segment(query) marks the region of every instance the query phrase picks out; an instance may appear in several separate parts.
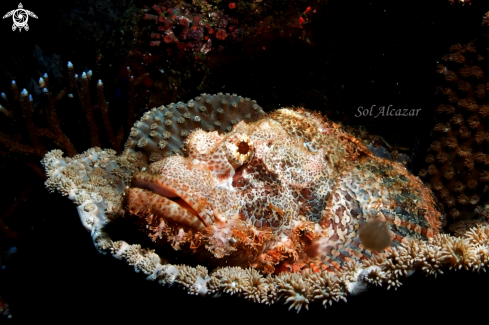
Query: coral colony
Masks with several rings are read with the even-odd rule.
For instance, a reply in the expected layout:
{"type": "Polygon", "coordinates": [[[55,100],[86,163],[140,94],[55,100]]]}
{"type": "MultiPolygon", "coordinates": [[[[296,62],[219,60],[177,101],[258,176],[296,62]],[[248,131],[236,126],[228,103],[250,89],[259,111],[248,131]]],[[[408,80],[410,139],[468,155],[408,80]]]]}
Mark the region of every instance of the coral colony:
{"type": "Polygon", "coordinates": [[[417,177],[410,175],[402,164],[374,156],[361,142],[338,125],[315,113],[302,109],[280,109],[266,115],[254,101],[232,94],[203,95],[185,103],[181,102],[151,109],[133,127],[123,153],[117,157],[114,151],[94,148],[71,158],[64,158],[61,150],[50,151],[42,161],[48,175],[47,188],[67,196],[76,204],[79,215],[99,251],[123,260],[162,285],[178,284],[191,294],[216,296],[226,293],[268,305],[282,301],[298,311],[316,301],[326,305],[362,291],[372,285],[400,286],[402,279],[416,270],[434,275],[453,268],[484,270],[489,260],[489,228],[479,226],[470,230],[461,238],[440,233],[445,218],[436,209],[432,193],[417,177]],[[154,249],[123,241],[112,241],[104,227],[115,219],[135,217],[142,230],[156,243],[168,242],[175,250],[193,254],[204,264],[214,269],[210,272],[203,266],[194,267],[165,263],[154,249]]]}
{"type": "MultiPolygon", "coordinates": [[[[142,9],[144,13],[142,19],[154,24],[147,25],[147,33],[152,53],[157,53],[174,45],[180,54],[193,53],[196,59],[206,54],[212,49],[221,49],[232,41],[242,40],[271,30],[282,30],[288,27],[298,27],[299,30],[313,19],[313,14],[317,11],[299,1],[270,4],[257,2],[231,2],[226,5],[216,6],[204,1],[195,1],[192,6],[175,1],[162,1],[152,6],[142,9]],[[298,11],[296,6],[301,7],[298,11]]],[[[319,7],[323,4],[315,4],[319,7]]]]}
{"type": "MultiPolygon", "coordinates": [[[[463,229],[489,219],[489,212],[484,206],[485,202],[481,199],[489,188],[489,132],[489,103],[487,99],[487,92],[488,86],[483,68],[486,64],[487,48],[487,34],[482,33],[480,38],[463,45],[457,44],[451,46],[449,54],[445,55],[436,70],[444,77],[444,83],[437,90],[441,102],[437,109],[437,123],[433,131],[437,139],[431,145],[426,161],[429,167],[420,172],[420,176],[424,178],[435,194],[439,201],[443,203],[451,220],[456,221],[452,226],[452,230],[463,229]]],[[[483,32],[487,32],[489,24],[489,18],[487,13],[482,23],[483,32]]]]}

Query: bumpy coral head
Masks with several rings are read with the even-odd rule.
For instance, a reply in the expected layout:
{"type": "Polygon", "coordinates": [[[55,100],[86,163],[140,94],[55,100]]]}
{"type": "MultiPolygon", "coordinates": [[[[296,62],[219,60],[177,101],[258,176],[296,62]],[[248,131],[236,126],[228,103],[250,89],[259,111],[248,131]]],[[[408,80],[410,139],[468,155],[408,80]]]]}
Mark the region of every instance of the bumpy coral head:
{"type": "MultiPolygon", "coordinates": [[[[127,210],[144,220],[145,230],[154,241],[169,241],[174,248],[195,252],[197,257],[219,265],[253,266],[266,272],[301,269],[305,266],[337,269],[347,261],[368,256],[355,232],[359,224],[367,222],[376,204],[385,204],[406,186],[405,195],[409,199],[424,205],[429,192],[418,184],[409,184],[410,180],[403,175],[408,173],[365,154],[364,161],[358,160],[359,153],[350,153],[357,150],[358,142],[344,142],[345,133],[338,134],[318,116],[304,110],[281,109],[256,122],[250,123],[240,122],[227,134],[197,130],[190,134],[186,142],[186,157],[175,155],[151,164],[148,170],[135,175],[126,197],[127,210]],[[382,173],[385,178],[395,178],[396,183],[389,184],[390,189],[381,184],[373,192],[373,196],[362,206],[366,193],[357,183],[365,173],[373,178],[373,174],[382,173]],[[344,188],[340,181],[345,181],[351,189],[344,188]]],[[[422,217],[416,232],[427,234],[426,227],[437,233],[439,224],[422,217]]],[[[392,217],[379,209],[374,214],[392,223],[400,221],[403,216],[392,217]]],[[[408,217],[418,218],[418,211],[408,217]]],[[[365,189],[373,185],[371,179],[365,189]]],[[[390,232],[393,239],[397,233],[390,232]]]]}

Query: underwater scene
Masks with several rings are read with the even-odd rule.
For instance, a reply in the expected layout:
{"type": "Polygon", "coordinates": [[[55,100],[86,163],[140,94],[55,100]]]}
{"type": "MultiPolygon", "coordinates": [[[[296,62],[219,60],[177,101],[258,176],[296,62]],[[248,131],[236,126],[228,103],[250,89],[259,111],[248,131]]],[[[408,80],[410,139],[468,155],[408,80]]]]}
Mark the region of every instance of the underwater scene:
{"type": "Polygon", "coordinates": [[[390,321],[408,317],[438,322],[460,318],[469,322],[483,317],[484,289],[489,287],[489,143],[489,1],[477,0],[386,1],[294,0],[94,0],[66,1],[2,1],[0,80],[0,175],[4,189],[0,203],[0,323],[13,324],[84,322],[230,322],[345,321],[390,321]]]}

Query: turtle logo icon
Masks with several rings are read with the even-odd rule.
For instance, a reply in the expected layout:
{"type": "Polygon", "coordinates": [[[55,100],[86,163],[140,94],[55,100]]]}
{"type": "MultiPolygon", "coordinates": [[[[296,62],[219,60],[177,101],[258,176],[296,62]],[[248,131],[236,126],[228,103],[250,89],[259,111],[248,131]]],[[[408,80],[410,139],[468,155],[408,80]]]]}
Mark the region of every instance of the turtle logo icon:
{"type": "Polygon", "coordinates": [[[22,3],[19,3],[18,8],[13,10],[9,12],[3,16],[3,19],[7,18],[11,16],[13,17],[13,21],[12,30],[15,31],[17,27],[18,28],[20,33],[23,27],[27,32],[29,29],[29,27],[27,23],[28,22],[28,18],[29,16],[37,19],[38,17],[32,12],[28,10],[23,9],[23,7],[22,3]]]}

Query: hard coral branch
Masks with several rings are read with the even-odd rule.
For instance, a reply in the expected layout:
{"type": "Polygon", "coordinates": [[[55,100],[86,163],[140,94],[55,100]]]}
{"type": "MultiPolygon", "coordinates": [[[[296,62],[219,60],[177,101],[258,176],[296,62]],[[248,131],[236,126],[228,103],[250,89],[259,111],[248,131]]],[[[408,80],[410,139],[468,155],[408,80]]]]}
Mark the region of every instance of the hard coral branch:
{"type": "MultiPolygon", "coordinates": [[[[43,157],[48,152],[40,138],[46,138],[52,141],[55,146],[67,152],[69,156],[75,155],[77,151],[61,126],[61,122],[57,114],[57,105],[63,98],[77,99],[82,109],[88,125],[92,146],[101,146],[100,132],[95,117],[94,110],[100,110],[106,136],[114,149],[120,150],[124,135],[123,128],[114,133],[108,115],[108,102],[105,101],[103,83],[99,80],[97,84],[97,104],[91,103],[89,87],[92,75],[92,71],[84,72],[80,77],[75,73],[73,65],[69,62],[68,67],[69,90],[65,87],[54,97],[49,83],[49,79],[46,74],[39,80],[38,84],[41,89],[46,102],[47,120],[48,128],[38,126],[32,113],[42,111],[41,104],[34,104],[32,96],[25,89],[19,93],[16,82],[12,81],[12,95],[10,101],[7,95],[1,93],[4,107],[0,105],[0,110],[6,117],[19,126],[16,134],[7,134],[0,131],[0,141],[10,152],[27,154],[33,156],[43,157]]],[[[135,119],[134,112],[136,103],[135,96],[135,87],[149,75],[145,74],[137,78],[130,76],[129,89],[129,123],[131,127],[135,119]]],[[[131,75],[130,69],[127,75],[131,75]]]]}

